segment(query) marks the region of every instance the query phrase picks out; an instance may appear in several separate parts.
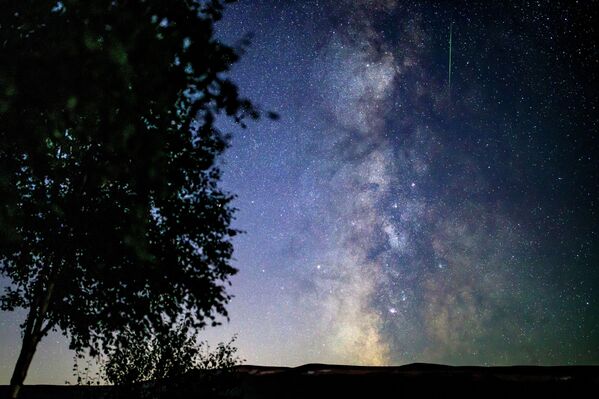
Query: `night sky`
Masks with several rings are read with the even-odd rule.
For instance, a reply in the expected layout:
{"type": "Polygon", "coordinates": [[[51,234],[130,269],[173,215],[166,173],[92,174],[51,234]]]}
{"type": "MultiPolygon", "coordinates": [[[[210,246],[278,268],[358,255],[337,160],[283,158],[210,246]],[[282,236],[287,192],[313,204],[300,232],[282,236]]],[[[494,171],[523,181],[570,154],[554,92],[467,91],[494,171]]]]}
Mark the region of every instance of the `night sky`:
{"type": "MultiPolygon", "coordinates": [[[[560,364],[599,364],[599,206],[598,75],[597,18],[592,1],[452,2],[375,0],[297,1],[254,0],[230,6],[218,28],[219,38],[232,45],[252,33],[251,44],[231,74],[243,93],[262,108],[280,113],[280,120],[251,123],[246,130],[220,123],[234,134],[223,164],[224,188],[238,195],[236,227],[246,232],[235,240],[235,265],[240,271],[233,279],[230,322],[204,334],[213,344],[239,333],[237,344],[248,364],[293,366],[313,362],[378,365],[432,362],[457,365],[560,364]],[[451,84],[449,88],[449,28],[452,33],[451,84]]],[[[63,338],[53,334],[40,343],[27,383],[62,383],[71,376],[72,357],[63,338]]],[[[17,325],[24,313],[0,314],[0,383],[7,383],[19,348],[17,325]]]]}

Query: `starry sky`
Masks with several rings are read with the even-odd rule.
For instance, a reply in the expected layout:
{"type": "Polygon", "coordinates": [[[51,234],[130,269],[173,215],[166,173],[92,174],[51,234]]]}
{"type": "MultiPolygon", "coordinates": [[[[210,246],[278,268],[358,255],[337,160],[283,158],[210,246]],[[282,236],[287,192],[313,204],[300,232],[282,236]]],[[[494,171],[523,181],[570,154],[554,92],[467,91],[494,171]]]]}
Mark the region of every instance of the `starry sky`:
{"type": "MultiPolygon", "coordinates": [[[[242,93],[264,109],[279,112],[280,120],[251,123],[245,131],[221,120],[222,127],[234,134],[222,165],[224,187],[237,195],[235,226],[246,233],[235,239],[235,266],[240,270],[231,287],[230,322],[205,332],[205,337],[215,343],[237,334],[240,353],[251,364],[294,366],[312,362],[377,365],[431,362],[459,365],[560,364],[599,364],[599,265],[598,76],[597,17],[592,1],[526,1],[522,2],[353,0],[246,0],[230,6],[218,26],[218,38],[233,45],[249,34],[252,43],[231,73],[242,93]],[[449,45],[451,27],[451,83],[449,87],[449,45]]],[[[41,343],[27,382],[61,383],[71,375],[72,357],[63,338],[53,334],[41,343]]],[[[17,326],[22,314],[1,314],[0,356],[8,361],[0,369],[0,383],[7,383],[19,346],[17,326]]]]}

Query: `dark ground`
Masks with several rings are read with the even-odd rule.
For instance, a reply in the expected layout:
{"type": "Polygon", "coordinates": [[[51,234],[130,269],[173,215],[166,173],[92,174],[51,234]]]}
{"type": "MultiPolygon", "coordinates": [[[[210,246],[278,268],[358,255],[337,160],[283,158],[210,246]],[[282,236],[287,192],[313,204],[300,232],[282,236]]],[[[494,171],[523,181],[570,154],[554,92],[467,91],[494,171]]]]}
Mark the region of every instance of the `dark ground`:
{"type": "MultiPolygon", "coordinates": [[[[389,398],[414,394],[420,397],[455,395],[461,397],[530,395],[546,397],[596,397],[599,386],[599,366],[561,366],[549,367],[527,366],[499,367],[458,367],[424,364],[414,364],[397,367],[368,367],[311,364],[293,368],[246,366],[236,367],[235,372],[222,376],[207,376],[203,374],[192,374],[178,380],[159,384],[146,392],[146,397],[181,398],[186,397],[207,398],[211,397],[236,398],[389,398]]],[[[117,392],[110,387],[47,386],[45,385],[24,387],[22,399],[36,399],[59,398],[63,399],[102,398],[124,398],[141,397],[139,393],[123,390],[117,392]]],[[[1,386],[0,397],[7,397],[7,386],[1,386]]]]}

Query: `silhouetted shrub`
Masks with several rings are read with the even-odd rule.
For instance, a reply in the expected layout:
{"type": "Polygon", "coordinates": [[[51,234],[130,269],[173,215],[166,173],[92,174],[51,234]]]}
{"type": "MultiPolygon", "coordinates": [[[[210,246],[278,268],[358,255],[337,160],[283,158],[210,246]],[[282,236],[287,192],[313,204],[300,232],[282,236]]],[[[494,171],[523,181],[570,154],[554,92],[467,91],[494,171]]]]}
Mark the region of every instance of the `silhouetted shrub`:
{"type": "Polygon", "coordinates": [[[129,397],[155,398],[160,397],[181,397],[192,394],[201,394],[205,397],[228,397],[232,387],[234,366],[241,364],[243,360],[238,355],[235,345],[236,335],[227,343],[221,342],[213,350],[206,341],[199,340],[197,331],[192,332],[178,324],[175,328],[150,336],[141,336],[130,331],[121,339],[124,344],[106,349],[104,356],[95,358],[99,367],[95,373],[89,359],[83,368],[78,364],[83,357],[76,357],[73,370],[77,385],[94,385],[103,382],[115,385],[111,396],[116,398],[129,397]]]}

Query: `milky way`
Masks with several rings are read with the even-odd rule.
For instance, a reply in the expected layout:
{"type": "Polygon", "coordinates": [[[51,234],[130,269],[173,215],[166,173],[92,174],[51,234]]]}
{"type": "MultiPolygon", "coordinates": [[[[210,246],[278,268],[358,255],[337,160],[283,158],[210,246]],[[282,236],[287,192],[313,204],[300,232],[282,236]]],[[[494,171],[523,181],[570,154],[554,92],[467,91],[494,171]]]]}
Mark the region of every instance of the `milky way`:
{"type": "MultiPolygon", "coordinates": [[[[266,137],[268,144],[286,150],[283,159],[273,153],[266,155],[266,167],[289,172],[280,183],[290,188],[290,202],[281,201],[280,235],[266,250],[278,254],[264,261],[266,273],[277,275],[276,292],[259,284],[272,285],[272,276],[248,283],[273,303],[274,318],[239,314],[248,328],[261,330],[263,321],[273,328],[265,335],[284,336],[276,340],[283,348],[255,349],[250,355],[280,363],[323,362],[370,364],[398,364],[420,361],[460,364],[567,363],[598,360],[597,319],[590,315],[596,299],[597,279],[596,251],[591,249],[595,226],[578,222],[577,217],[557,219],[554,212],[595,213],[594,203],[577,203],[574,210],[556,196],[564,176],[578,171],[561,169],[551,156],[560,146],[542,138],[541,129],[550,129],[552,111],[566,129],[551,134],[572,134],[576,116],[565,114],[538,92],[548,89],[529,79],[561,73],[545,69],[551,62],[537,36],[547,34],[520,27],[513,8],[491,10],[480,4],[444,9],[440,4],[366,0],[316,3],[296,7],[279,1],[264,9],[269,28],[281,35],[267,51],[273,75],[258,85],[266,89],[277,83],[277,74],[287,66],[286,88],[264,96],[284,116],[282,129],[291,131],[266,137]],[[448,91],[448,36],[453,23],[454,80],[451,97],[448,91]],[[546,235],[556,221],[564,229],[580,229],[580,235],[566,244],[561,230],[546,235]],[[554,245],[561,246],[562,257],[550,254],[554,245]],[[542,197],[548,179],[553,194],[542,197]],[[291,52],[280,60],[276,48],[291,52]],[[510,87],[526,79],[524,87],[510,87]]],[[[524,17],[537,22],[547,19],[543,29],[551,30],[552,11],[529,6],[524,17]]],[[[577,187],[568,197],[588,196],[596,182],[589,180],[586,188],[577,187]]],[[[231,165],[242,165],[248,152],[240,148],[231,165]]],[[[566,157],[583,157],[591,152],[572,147],[566,157]]],[[[573,81],[568,97],[582,94],[578,81],[573,81]]],[[[578,97],[578,112],[591,106],[578,97]]],[[[261,348],[260,339],[256,337],[247,345],[261,348]]],[[[272,205],[279,202],[253,193],[272,205]]],[[[546,76],[549,87],[558,79],[546,76]]],[[[589,134],[578,124],[579,135],[589,134]]],[[[559,10],[562,17],[572,10],[559,10]]],[[[262,223],[250,216],[257,227],[262,223]]]]}
{"type": "MultiPolygon", "coordinates": [[[[319,271],[313,276],[314,290],[303,295],[314,296],[313,308],[305,311],[323,316],[314,323],[324,330],[323,339],[335,360],[343,363],[393,364],[411,361],[454,361],[474,358],[493,340],[506,340],[518,333],[513,328],[523,327],[518,314],[507,314],[506,309],[518,293],[506,284],[523,264],[510,255],[526,249],[516,222],[501,210],[501,202],[478,199],[477,193],[486,190],[486,176],[470,155],[444,137],[460,133],[442,124],[454,110],[444,92],[444,80],[430,76],[426,58],[430,40],[422,26],[421,17],[390,2],[381,4],[348,2],[343,9],[350,23],[346,29],[325,45],[318,62],[334,66],[323,82],[324,111],[331,119],[324,139],[331,142],[325,151],[333,155],[324,167],[332,172],[324,187],[330,194],[327,219],[313,222],[333,227],[326,233],[330,244],[323,248],[319,271]],[[397,39],[390,43],[375,26],[376,18],[404,14],[396,19],[397,39]]],[[[527,314],[526,323],[535,323],[536,316],[527,314]]]]}
{"type": "MultiPolygon", "coordinates": [[[[240,351],[250,364],[295,365],[312,362],[389,365],[419,362],[458,364],[599,364],[599,287],[597,133],[597,50],[591,6],[559,5],[555,2],[415,2],[389,0],[287,1],[243,1],[229,7],[218,27],[219,37],[232,44],[252,32],[252,44],[232,71],[242,93],[264,108],[280,113],[280,121],[254,123],[245,131],[223,123],[234,135],[223,166],[225,188],[236,194],[237,227],[245,231],[235,242],[235,265],[240,272],[233,280],[230,322],[205,332],[210,341],[225,340],[237,332],[240,351]],[[451,94],[448,90],[449,26],[452,30],[451,94]]],[[[31,373],[31,382],[62,382],[71,366],[70,354],[62,350],[65,341],[51,336],[43,343],[31,373]],[[52,358],[53,369],[41,365],[52,358]]],[[[7,322],[15,333],[0,335],[3,342],[16,341],[16,321],[7,322]]]]}

